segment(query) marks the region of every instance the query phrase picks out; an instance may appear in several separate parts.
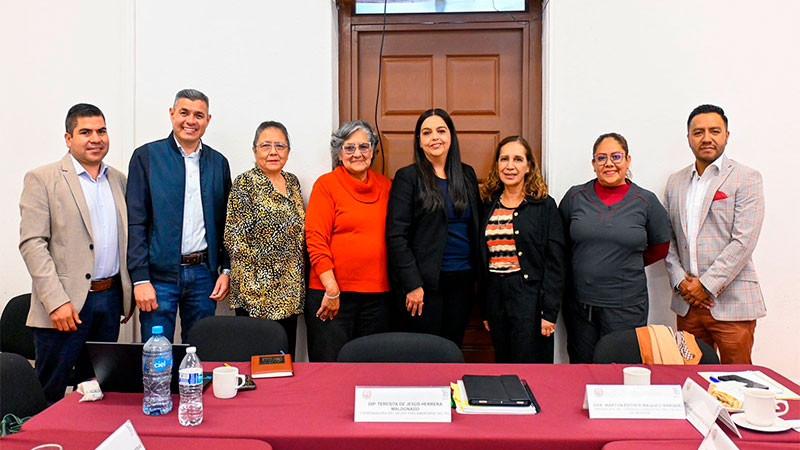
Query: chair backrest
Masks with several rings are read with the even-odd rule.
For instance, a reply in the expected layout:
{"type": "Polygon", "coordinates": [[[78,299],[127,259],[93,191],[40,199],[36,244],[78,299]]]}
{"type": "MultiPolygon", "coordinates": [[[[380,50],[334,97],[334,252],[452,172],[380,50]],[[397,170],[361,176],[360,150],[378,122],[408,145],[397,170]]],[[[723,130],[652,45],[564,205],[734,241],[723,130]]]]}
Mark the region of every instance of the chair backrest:
{"type": "Polygon", "coordinates": [[[202,319],[194,324],[188,335],[188,343],[197,347],[197,353],[201,361],[219,361],[242,362],[250,361],[252,355],[278,354],[282,351],[288,353],[288,339],[286,333],[281,325],[272,320],[238,316],[213,316],[202,319]]]}
{"type": "Polygon", "coordinates": [[[47,406],[44,391],[29,361],[23,356],[14,353],[2,352],[0,356],[0,418],[10,413],[20,418],[32,416],[44,410],[47,406]]]}
{"type": "MultiPolygon", "coordinates": [[[[642,361],[635,329],[630,329],[612,332],[606,335],[601,338],[596,345],[593,357],[593,362],[603,364],[609,363],[630,364],[641,364],[642,361]]],[[[715,350],[705,342],[697,339],[698,345],[702,353],[700,364],[720,364],[719,358],[715,350]]]]}
{"type": "Polygon", "coordinates": [[[628,364],[641,364],[642,361],[635,329],[629,329],[610,333],[600,338],[595,347],[593,358],[593,362],[603,364],[611,363],[628,364]]]}
{"type": "Polygon", "coordinates": [[[30,360],[35,359],[35,350],[33,330],[25,325],[30,307],[31,294],[27,293],[15,297],[10,300],[5,307],[0,318],[0,352],[9,352],[19,354],[30,360]]]}
{"type": "Polygon", "coordinates": [[[463,355],[457,345],[448,339],[429,334],[415,333],[389,332],[364,336],[353,340],[345,344],[340,351],[337,358],[337,362],[409,362],[432,363],[464,363],[463,355]]]}

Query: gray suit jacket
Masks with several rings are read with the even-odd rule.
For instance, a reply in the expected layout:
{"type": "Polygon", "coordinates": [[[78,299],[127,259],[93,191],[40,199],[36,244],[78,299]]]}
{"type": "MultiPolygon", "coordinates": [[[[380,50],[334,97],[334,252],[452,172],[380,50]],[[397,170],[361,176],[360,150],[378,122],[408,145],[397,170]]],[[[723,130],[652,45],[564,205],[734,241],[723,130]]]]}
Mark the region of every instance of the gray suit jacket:
{"type": "MultiPolygon", "coordinates": [[[[34,169],[26,174],[20,202],[21,223],[19,248],[32,279],[31,305],[27,321],[28,327],[53,328],[49,314],[65,303],[71,302],[76,311],[80,312],[89,292],[94,264],[94,253],[90,246],[93,242],[89,210],[71,157],[68,152],[60,161],[34,169]]],[[[116,212],[123,298],[123,311],[127,320],[134,310],[131,301],[131,284],[126,265],[127,237],[127,220],[125,198],[126,180],[124,174],[109,166],[108,177],[114,200],[116,212]]]]}
{"type": "MultiPolygon", "coordinates": [[[[759,172],[725,157],[718,175],[710,183],[701,208],[700,225],[697,241],[698,274],[691,274],[700,278],[701,283],[715,298],[715,303],[710,312],[715,319],[725,321],[753,320],[766,315],[766,308],[751,255],[757,243],[764,216],[764,200],[762,178],[759,172]]],[[[666,264],[672,286],[676,286],[690,269],[689,252],[687,239],[686,208],[687,195],[694,165],[690,165],[670,176],[666,186],[665,200],[673,231],[673,235],[666,264]]],[[[678,293],[673,293],[672,308],[678,315],[685,316],[690,307],[678,293]]]]}

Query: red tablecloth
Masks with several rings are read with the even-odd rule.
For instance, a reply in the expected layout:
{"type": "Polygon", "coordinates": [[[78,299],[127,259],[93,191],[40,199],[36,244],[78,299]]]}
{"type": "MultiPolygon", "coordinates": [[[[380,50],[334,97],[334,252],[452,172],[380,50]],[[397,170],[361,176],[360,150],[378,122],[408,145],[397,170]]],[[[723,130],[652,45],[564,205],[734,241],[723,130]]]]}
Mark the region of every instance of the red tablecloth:
{"type": "MultiPolygon", "coordinates": [[[[586,384],[622,384],[622,365],[380,364],[296,363],[294,377],[255,380],[259,388],[253,391],[242,392],[234,399],[221,400],[214,397],[210,387],[204,395],[204,422],[198,427],[183,427],[178,424],[176,408],[166,416],[145,416],[141,410],[142,394],[107,393],[104,400],[93,403],[78,403],[79,395],[73,394],[39,414],[23,426],[23,430],[67,429],[72,430],[91,429],[110,433],[128,418],[142,436],[187,436],[253,438],[265,440],[278,450],[295,448],[422,449],[546,448],[599,449],[606,443],[620,440],[699,439],[700,435],[686,420],[620,420],[614,419],[590,420],[582,404],[586,384]],[[451,424],[357,423],[353,421],[354,385],[448,385],[465,374],[510,374],[517,374],[528,381],[542,408],[541,413],[534,416],[485,416],[453,414],[451,424]]],[[[697,375],[698,367],[676,366],[650,366],[652,384],[681,384],[690,376],[705,389],[707,382],[697,375]]],[[[796,431],[768,434],[740,430],[745,441],[798,442],[796,431]]],[[[769,369],[744,365],[704,366],[702,370],[760,370],[797,392],[800,387],[769,369]]],[[[790,401],[791,409],[785,418],[800,418],[800,401],[790,401]]],[[[242,372],[249,372],[248,364],[239,363],[242,372]]],[[[205,364],[208,370],[220,364],[205,364]]]]}
{"type": "MultiPolygon", "coordinates": [[[[55,443],[60,444],[64,450],[93,450],[105,440],[111,434],[96,431],[54,430],[42,430],[30,431],[26,430],[16,434],[0,438],[0,447],[4,450],[28,450],[39,445],[55,443]]],[[[250,439],[224,439],[193,437],[176,437],[140,436],[142,442],[147,450],[169,450],[180,449],[203,450],[216,450],[226,448],[240,450],[271,450],[272,448],[269,444],[263,441],[250,439]]]]}
{"type": "MultiPolygon", "coordinates": [[[[603,446],[601,450],[697,450],[703,440],[699,438],[695,440],[645,440],[617,441],[609,443],[603,446]]],[[[735,443],[740,450],[770,450],[797,449],[798,447],[786,443],[737,441],[735,443]]]]}

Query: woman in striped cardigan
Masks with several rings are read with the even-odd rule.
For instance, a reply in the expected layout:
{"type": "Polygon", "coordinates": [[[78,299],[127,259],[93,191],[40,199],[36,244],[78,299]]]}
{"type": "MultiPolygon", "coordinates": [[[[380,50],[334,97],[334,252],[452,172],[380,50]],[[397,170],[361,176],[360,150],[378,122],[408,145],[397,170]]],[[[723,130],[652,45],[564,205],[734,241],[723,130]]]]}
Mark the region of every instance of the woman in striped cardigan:
{"type": "Polygon", "coordinates": [[[497,363],[552,363],[554,350],[553,336],[562,298],[566,268],[565,243],[561,221],[555,201],[548,194],[547,188],[529,145],[522,137],[512,136],[504,139],[498,144],[491,170],[482,189],[485,216],[482,221],[485,243],[482,247],[484,267],[488,274],[486,293],[483,297],[484,326],[491,332],[497,363]]]}

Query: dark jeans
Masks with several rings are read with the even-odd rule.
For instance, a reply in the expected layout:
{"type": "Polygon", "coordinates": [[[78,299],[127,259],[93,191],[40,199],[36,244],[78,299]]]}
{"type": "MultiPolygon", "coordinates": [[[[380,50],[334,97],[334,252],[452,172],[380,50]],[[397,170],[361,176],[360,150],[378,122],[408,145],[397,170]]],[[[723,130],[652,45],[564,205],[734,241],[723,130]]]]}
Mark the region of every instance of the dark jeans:
{"type": "Polygon", "coordinates": [[[496,362],[501,363],[554,363],[554,336],[546,337],[541,334],[541,308],[539,302],[540,282],[527,282],[518,271],[509,275],[490,274],[488,281],[487,304],[487,317],[495,350],[496,362]]]}
{"type": "MultiPolygon", "coordinates": [[[[289,352],[291,356],[292,361],[295,361],[296,339],[296,335],[298,316],[300,315],[293,315],[284,319],[274,320],[282,326],[287,335],[289,352]]],[[[235,312],[236,316],[241,316],[248,317],[250,316],[248,312],[245,308],[235,308],[235,312]]]]}
{"type": "Polygon", "coordinates": [[[163,325],[164,335],[171,343],[174,339],[176,314],[180,305],[181,331],[182,342],[186,342],[191,328],[196,321],[215,314],[216,302],[208,297],[214,289],[216,279],[205,263],[193,265],[180,267],[180,277],[177,283],[154,281],[152,283],[156,293],[157,309],[149,312],[140,311],[142,342],[146,342],[152,334],[152,326],[163,325]]]}
{"type": "Polygon", "coordinates": [[[47,328],[34,328],[34,336],[36,352],[35,370],[44,389],[46,401],[51,404],[63,398],[72,371],[84,346],[86,341],[116,342],[118,340],[122,310],[122,294],[120,281],[116,281],[114,287],[101,292],[90,292],[79,314],[81,324],[77,326],[77,331],[65,332],[47,328]]]}
{"type": "Polygon", "coordinates": [[[615,331],[631,329],[647,325],[648,312],[649,306],[648,301],[635,305],[623,307],[599,307],[574,301],[567,301],[564,307],[564,316],[567,329],[567,349],[571,363],[592,363],[595,346],[601,337],[615,331]]]}
{"type": "Polygon", "coordinates": [[[307,329],[309,361],[314,362],[331,362],[336,361],[340,349],[350,340],[364,336],[388,331],[389,315],[389,309],[391,298],[389,292],[374,293],[340,292],[340,308],[335,318],[324,322],[316,317],[316,313],[320,308],[325,290],[308,289],[305,305],[305,318],[307,329]]]}
{"type": "MultiPolygon", "coordinates": [[[[424,289],[423,306],[423,315],[412,316],[406,311],[405,316],[408,329],[413,332],[437,335],[449,339],[460,348],[475,297],[475,285],[476,277],[473,270],[466,271],[440,272],[438,289],[424,289]]],[[[402,301],[405,302],[405,294],[402,301]]]]}

